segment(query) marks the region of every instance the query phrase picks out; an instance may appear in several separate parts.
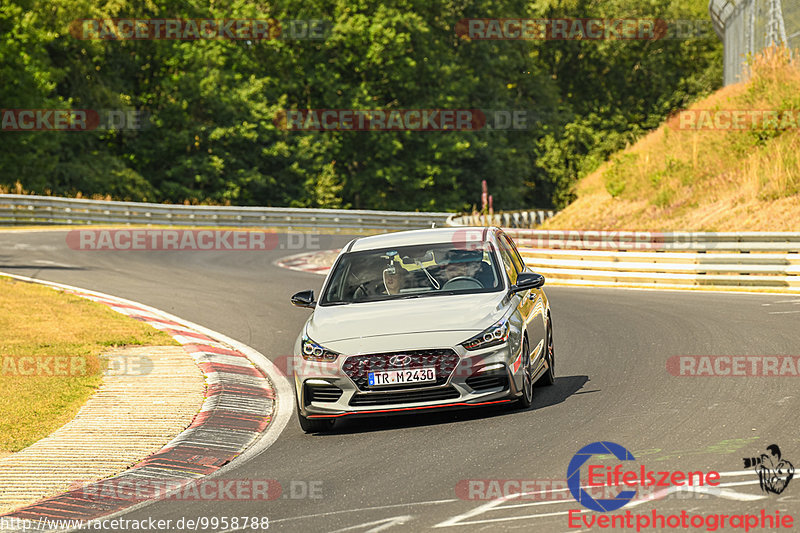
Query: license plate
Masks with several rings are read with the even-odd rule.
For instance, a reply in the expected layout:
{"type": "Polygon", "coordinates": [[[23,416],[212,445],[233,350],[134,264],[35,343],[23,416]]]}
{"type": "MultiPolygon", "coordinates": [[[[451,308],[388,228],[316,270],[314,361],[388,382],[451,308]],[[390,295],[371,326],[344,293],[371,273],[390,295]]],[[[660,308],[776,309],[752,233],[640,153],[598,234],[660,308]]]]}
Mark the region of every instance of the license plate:
{"type": "Polygon", "coordinates": [[[368,380],[369,386],[378,386],[417,383],[435,382],[436,378],[435,373],[435,368],[417,368],[411,369],[374,372],[368,372],[368,380]]]}

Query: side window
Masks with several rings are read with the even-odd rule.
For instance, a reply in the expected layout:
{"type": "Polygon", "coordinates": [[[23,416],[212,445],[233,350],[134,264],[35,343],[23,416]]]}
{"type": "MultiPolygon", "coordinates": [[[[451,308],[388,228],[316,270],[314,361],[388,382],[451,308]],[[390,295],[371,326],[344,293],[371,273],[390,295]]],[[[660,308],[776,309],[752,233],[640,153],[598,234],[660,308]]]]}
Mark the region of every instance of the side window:
{"type": "Polygon", "coordinates": [[[508,248],[507,244],[500,239],[499,242],[499,252],[509,279],[512,284],[516,283],[518,273],[515,266],[512,258],[512,254],[508,248]]]}
{"type": "Polygon", "coordinates": [[[518,273],[523,272],[525,268],[525,264],[518,251],[511,240],[505,235],[501,233],[500,240],[503,245],[507,246],[509,253],[518,273]]]}
{"type": "Polygon", "coordinates": [[[325,301],[328,302],[339,300],[343,298],[343,291],[347,274],[351,267],[350,265],[342,265],[336,271],[334,276],[331,280],[325,296],[325,301]]]}

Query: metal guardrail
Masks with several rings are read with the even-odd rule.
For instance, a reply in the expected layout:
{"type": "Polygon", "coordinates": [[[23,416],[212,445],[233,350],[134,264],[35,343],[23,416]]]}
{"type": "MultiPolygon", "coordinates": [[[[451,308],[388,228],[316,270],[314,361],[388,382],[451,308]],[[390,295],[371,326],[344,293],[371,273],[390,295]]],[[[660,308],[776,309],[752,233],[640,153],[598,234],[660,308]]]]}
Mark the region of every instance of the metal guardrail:
{"type": "MultiPolygon", "coordinates": [[[[549,283],[578,286],[670,288],[758,289],[793,293],[800,292],[800,233],[767,233],[753,232],[721,233],[593,231],[547,231],[504,228],[505,232],[514,239],[526,263],[535,271],[545,275],[549,283]]],[[[284,267],[304,270],[308,260],[307,255],[290,257],[284,267]]],[[[314,272],[326,275],[330,264],[314,263],[314,272]]]]}
{"type": "Polygon", "coordinates": [[[530,210],[522,211],[499,213],[490,215],[478,214],[469,214],[451,215],[447,220],[447,225],[452,226],[499,226],[507,228],[532,228],[541,224],[546,220],[554,216],[556,211],[550,210],[530,210]]]}
{"type": "MultiPolygon", "coordinates": [[[[618,231],[566,231],[526,229],[503,224],[520,249],[526,263],[552,281],[573,285],[638,286],[668,288],[683,288],[695,286],[761,288],[800,292],[800,232],[733,232],[729,233],[618,231]]],[[[0,195],[0,225],[69,225],[102,224],[157,225],[199,227],[271,227],[320,230],[331,232],[389,231],[440,226],[466,221],[447,213],[417,213],[382,211],[241,207],[192,206],[103,201],[22,195],[0,195]]],[[[521,212],[515,220],[512,213],[505,213],[485,222],[525,221],[521,212]]]]}
{"type": "Polygon", "coordinates": [[[658,288],[680,288],[695,287],[773,289],[800,293],[800,232],[734,232],[728,233],[684,232],[554,231],[508,229],[507,233],[513,238],[528,266],[559,284],[575,285],[630,286],[658,288]]]}
{"type": "Polygon", "coordinates": [[[442,227],[451,213],[433,212],[408,212],[353,210],[221,206],[194,206],[74,199],[29,195],[0,194],[0,226],[112,224],[143,225],[245,227],[276,227],[289,229],[296,228],[323,230],[336,232],[344,230],[396,230],[429,228],[434,224],[442,227]]]}
{"type": "Polygon", "coordinates": [[[518,246],[532,248],[600,250],[678,252],[694,251],[705,252],[800,252],[800,232],[671,232],[584,230],[540,230],[506,229],[506,233],[514,239],[518,246]]]}

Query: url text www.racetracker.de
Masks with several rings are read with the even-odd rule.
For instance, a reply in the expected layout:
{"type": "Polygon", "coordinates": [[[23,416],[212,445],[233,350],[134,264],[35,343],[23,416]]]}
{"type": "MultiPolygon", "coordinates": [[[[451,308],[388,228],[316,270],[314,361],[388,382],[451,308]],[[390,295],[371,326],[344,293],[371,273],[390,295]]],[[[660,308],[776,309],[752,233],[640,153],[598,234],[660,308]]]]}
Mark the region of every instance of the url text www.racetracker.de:
{"type": "Polygon", "coordinates": [[[269,529],[270,522],[268,517],[260,516],[195,516],[176,519],[164,519],[144,518],[139,520],[118,518],[107,519],[103,518],[86,520],[68,519],[51,519],[43,516],[37,520],[25,519],[13,517],[0,517],[0,530],[26,531],[65,530],[92,531],[217,531],[225,530],[260,531],[269,529]]]}
{"type": "MultiPolygon", "coordinates": [[[[626,470],[620,463],[612,467],[601,463],[602,459],[615,458],[619,461],[636,461],[634,455],[621,445],[611,442],[604,441],[592,443],[580,449],[570,461],[567,472],[567,484],[574,499],[587,509],[601,513],[616,511],[635,499],[638,488],[658,488],[662,491],[711,488],[716,489],[720,486],[720,473],[715,471],[653,471],[640,464],[638,469],[626,470]],[[622,490],[612,497],[595,499],[588,490],[598,487],[619,487],[632,490],[622,490]],[[583,465],[588,475],[584,478],[581,473],[583,465]],[[588,479],[587,485],[582,485],[582,479],[588,479]]],[[[665,513],[652,509],[638,513],[627,510],[623,513],[611,515],[588,513],[584,510],[569,510],[568,515],[568,528],[573,529],[597,528],[602,529],[628,529],[638,531],[653,529],[684,529],[704,531],[714,531],[730,529],[749,531],[753,529],[790,530],[794,527],[794,516],[779,510],[739,513],[701,513],[685,511],[665,513]]],[[[794,469],[780,468],[775,472],[778,477],[784,474],[786,485],[791,479],[794,469]]],[[[763,469],[763,460],[758,462],[763,469]]],[[[766,475],[759,473],[761,479],[766,475]]]]}

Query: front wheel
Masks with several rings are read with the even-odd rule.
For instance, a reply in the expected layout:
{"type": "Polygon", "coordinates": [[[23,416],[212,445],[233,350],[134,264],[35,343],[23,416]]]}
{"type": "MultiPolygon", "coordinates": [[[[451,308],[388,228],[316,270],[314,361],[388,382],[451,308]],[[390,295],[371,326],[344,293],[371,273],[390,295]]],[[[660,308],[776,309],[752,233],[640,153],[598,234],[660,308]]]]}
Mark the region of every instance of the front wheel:
{"type": "Polygon", "coordinates": [[[301,415],[298,412],[298,419],[301,429],[306,433],[318,433],[326,431],[332,428],[334,424],[334,420],[328,419],[311,419],[301,415]]]}
{"type": "Polygon", "coordinates": [[[517,400],[516,407],[521,409],[525,409],[531,406],[533,401],[533,391],[532,372],[528,340],[526,336],[523,341],[522,354],[522,359],[521,363],[523,380],[522,389],[523,395],[517,400]]]}
{"type": "Polygon", "coordinates": [[[552,325],[550,321],[548,321],[547,335],[546,352],[545,356],[548,364],[548,368],[544,374],[538,380],[537,385],[549,386],[553,385],[555,381],[554,366],[554,343],[553,338],[552,325]]]}

